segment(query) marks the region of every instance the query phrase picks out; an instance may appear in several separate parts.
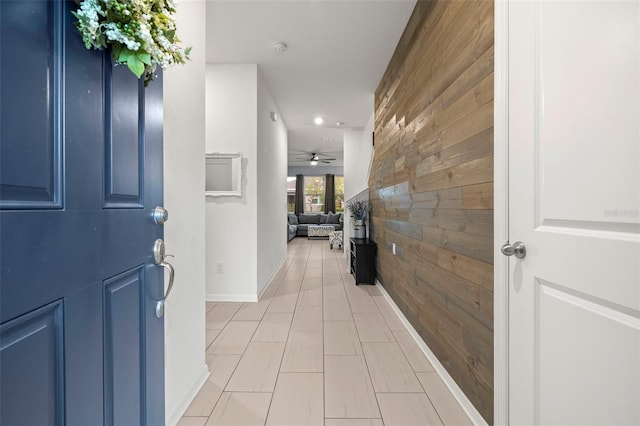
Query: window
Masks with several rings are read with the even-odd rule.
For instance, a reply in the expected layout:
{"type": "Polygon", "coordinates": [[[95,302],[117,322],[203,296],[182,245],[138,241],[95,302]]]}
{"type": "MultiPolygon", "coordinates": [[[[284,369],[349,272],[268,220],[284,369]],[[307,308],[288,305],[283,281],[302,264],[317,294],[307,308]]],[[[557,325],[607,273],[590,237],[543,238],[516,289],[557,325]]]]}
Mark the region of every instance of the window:
{"type": "Polygon", "coordinates": [[[335,204],[336,212],[344,212],[344,176],[334,176],[335,194],[335,204]]]}
{"type": "Polygon", "coordinates": [[[296,182],[296,176],[287,176],[287,209],[288,213],[295,213],[295,204],[296,182]]]}
{"type": "Polygon", "coordinates": [[[304,212],[324,212],[325,186],[325,176],[305,176],[304,179],[305,199],[304,208],[304,212]]]}

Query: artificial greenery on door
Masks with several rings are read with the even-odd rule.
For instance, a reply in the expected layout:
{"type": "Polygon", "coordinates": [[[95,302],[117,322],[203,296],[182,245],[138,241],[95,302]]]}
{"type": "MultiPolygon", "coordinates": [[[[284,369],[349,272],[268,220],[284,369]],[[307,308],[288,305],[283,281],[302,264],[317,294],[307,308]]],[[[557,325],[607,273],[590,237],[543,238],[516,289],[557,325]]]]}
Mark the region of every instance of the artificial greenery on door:
{"type": "Polygon", "coordinates": [[[157,65],[164,69],[175,64],[184,64],[188,58],[191,48],[183,49],[176,34],[175,13],[175,2],[171,0],[82,0],[78,10],[72,13],[78,20],[76,24],[87,49],[103,49],[111,47],[113,59],[118,63],[127,65],[130,71],[139,78],[144,74],[145,85],[152,81],[157,65]]]}

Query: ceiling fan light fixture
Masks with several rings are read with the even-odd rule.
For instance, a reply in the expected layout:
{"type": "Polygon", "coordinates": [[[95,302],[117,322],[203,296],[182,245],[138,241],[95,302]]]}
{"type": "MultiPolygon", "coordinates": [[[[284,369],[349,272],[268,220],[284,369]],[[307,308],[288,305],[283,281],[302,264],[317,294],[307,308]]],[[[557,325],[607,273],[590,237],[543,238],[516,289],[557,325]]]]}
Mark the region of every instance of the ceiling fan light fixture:
{"type": "Polygon", "coordinates": [[[318,160],[314,159],[310,161],[310,165],[315,166],[318,164],[318,160]]]}
{"type": "Polygon", "coordinates": [[[314,123],[317,125],[322,125],[324,123],[324,119],[321,117],[319,116],[314,118],[314,123]]]}

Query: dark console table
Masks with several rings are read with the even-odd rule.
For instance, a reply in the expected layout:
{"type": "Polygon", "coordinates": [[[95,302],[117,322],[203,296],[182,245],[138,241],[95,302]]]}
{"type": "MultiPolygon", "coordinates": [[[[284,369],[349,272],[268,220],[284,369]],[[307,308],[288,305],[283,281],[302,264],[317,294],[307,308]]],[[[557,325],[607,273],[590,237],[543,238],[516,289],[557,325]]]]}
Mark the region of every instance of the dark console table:
{"type": "Polygon", "coordinates": [[[355,276],[356,285],[362,283],[375,284],[375,259],[377,247],[376,243],[368,239],[350,238],[350,272],[355,276]]]}

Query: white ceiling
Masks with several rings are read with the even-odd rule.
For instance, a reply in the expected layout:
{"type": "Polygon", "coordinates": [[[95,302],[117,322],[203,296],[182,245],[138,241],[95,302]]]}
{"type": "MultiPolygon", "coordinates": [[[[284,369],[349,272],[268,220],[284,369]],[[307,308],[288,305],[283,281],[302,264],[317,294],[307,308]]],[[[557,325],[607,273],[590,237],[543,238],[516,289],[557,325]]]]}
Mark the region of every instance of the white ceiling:
{"type": "Polygon", "coordinates": [[[343,128],[363,128],[373,111],[374,94],[415,4],[415,0],[302,0],[275,1],[261,0],[207,0],[207,63],[257,64],[280,110],[281,118],[288,128],[289,154],[289,165],[309,165],[306,161],[294,161],[301,151],[326,153],[338,159],[332,165],[342,165],[343,151],[343,128]],[[285,42],[288,48],[280,54],[273,49],[273,42],[285,42]],[[317,127],[312,120],[319,115],[325,119],[325,124],[317,127]],[[343,126],[336,125],[338,121],[344,122],[343,126]]]}

